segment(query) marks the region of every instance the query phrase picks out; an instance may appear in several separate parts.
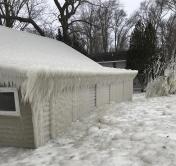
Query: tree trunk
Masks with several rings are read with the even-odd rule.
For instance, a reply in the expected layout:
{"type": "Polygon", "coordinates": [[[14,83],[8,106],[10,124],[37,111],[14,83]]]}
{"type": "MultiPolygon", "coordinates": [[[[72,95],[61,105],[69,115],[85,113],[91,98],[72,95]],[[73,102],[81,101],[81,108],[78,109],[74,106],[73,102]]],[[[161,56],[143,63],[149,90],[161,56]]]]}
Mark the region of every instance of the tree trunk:
{"type": "Polygon", "coordinates": [[[115,52],[117,52],[117,32],[115,32],[115,52]]]}
{"type": "Polygon", "coordinates": [[[5,13],[7,17],[5,20],[6,24],[7,25],[5,26],[10,28],[11,26],[11,22],[9,18],[10,17],[10,13],[9,6],[7,0],[4,0],[5,12],[5,13]]]}
{"type": "Polygon", "coordinates": [[[67,43],[71,42],[69,41],[68,28],[69,30],[68,19],[66,17],[66,15],[65,17],[63,13],[60,15],[62,15],[60,19],[59,20],[61,24],[62,28],[63,36],[63,42],[67,43]]]}

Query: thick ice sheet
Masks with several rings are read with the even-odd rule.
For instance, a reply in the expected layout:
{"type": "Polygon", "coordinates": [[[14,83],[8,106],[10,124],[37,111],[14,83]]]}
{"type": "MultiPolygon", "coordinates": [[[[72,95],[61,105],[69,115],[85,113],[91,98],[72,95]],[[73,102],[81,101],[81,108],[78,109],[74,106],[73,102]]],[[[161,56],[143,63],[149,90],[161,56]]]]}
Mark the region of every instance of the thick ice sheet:
{"type": "Polygon", "coordinates": [[[21,165],[26,166],[83,166],[174,166],[176,162],[176,104],[175,106],[176,96],[173,96],[157,98],[145,99],[143,94],[141,95],[135,95],[133,102],[118,104],[113,104],[100,109],[93,113],[93,115],[85,119],[85,120],[74,123],[73,126],[55,140],[47,144],[47,145],[36,150],[27,150],[12,148],[0,148],[0,166],[8,166],[10,165],[17,166],[21,165]]]}
{"type": "Polygon", "coordinates": [[[53,72],[58,73],[62,75],[66,73],[71,73],[72,75],[82,73],[92,74],[93,73],[105,73],[103,72],[112,73],[134,73],[136,72],[129,71],[122,69],[108,69],[103,67],[74,49],[61,42],[51,39],[28,33],[15,30],[0,26],[0,69],[13,69],[16,71],[24,73],[24,71],[28,71],[33,72],[38,71],[47,73],[48,72],[53,72]]]}
{"type": "Polygon", "coordinates": [[[31,34],[24,32],[13,30],[0,26],[0,66],[3,65],[16,68],[25,69],[29,70],[30,69],[43,68],[50,69],[62,69],[60,70],[67,68],[71,69],[92,68],[98,68],[101,66],[96,63],[70,47],[61,42],[36,35],[31,34]]]}

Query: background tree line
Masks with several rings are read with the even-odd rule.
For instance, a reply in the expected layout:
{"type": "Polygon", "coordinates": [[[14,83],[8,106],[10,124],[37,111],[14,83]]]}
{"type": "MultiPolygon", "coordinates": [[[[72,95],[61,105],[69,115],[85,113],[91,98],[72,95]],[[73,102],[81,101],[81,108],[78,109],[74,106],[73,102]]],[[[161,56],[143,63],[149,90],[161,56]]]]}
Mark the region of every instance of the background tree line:
{"type": "Polygon", "coordinates": [[[94,56],[98,54],[105,54],[111,52],[117,52],[120,50],[128,50],[128,68],[139,70],[141,84],[145,87],[150,80],[164,74],[165,69],[170,65],[171,69],[176,67],[169,64],[174,64],[176,55],[176,0],[146,0],[141,3],[141,7],[131,16],[127,16],[120,2],[116,0],[66,0],[62,3],[58,0],[52,0],[53,6],[46,0],[0,0],[0,25],[21,30],[56,39],[57,40],[62,41],[88,56],[92,58],[94,56]]]}
{"type": "Polygon", "coordinates": [[[131,34],[131,38],[130,43],[128,54],[128,68],[135,69],[139,70],[139,79],[144,89],[150,81],[156,79],[156,78],[165,74],[166,69],[170,68],[174,68],[176,60],[176,0],[155,0],[155,2],[151,1],[144,1],[141,5],[140,9],[135,13],[134,12],[134,17],[136,20],[135,28],[131,34]]]}
{"type": "Polygon", "coordinates": [[[73,47],[86,54],[92,55],[98,53],[104,52],[115,51],[127,48],[128,42],[128,38],[129,32],[132,26],[130,19],[127,19],[127,15],[119,3],[115,0],[100,0],[96,1],[92,0],[91,1],[85,0],[65,0],[63,4],[58,0],[53,0],[54,6],[51,6],[48,1],[44,0],[0,0],[0,24],[8,27],[32,32],[44,36],[55,38],[64,42],[73,47]]]}

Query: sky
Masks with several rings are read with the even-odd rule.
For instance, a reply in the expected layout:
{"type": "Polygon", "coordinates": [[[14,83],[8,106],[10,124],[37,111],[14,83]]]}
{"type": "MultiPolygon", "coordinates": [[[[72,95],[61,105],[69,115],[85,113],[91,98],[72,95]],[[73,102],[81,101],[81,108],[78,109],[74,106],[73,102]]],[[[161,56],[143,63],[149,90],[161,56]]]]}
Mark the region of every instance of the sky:
{"type": "Polygon", "coordinates": [[[125,10],[128,14],[129,15],[130,15],[136,10],[140,7],[140,3],[144,0],[120,0],[120,2],[124,8],[125,10]]]}
{"type": "MultiPolygon", "coordinates": [[[[140,7],[140,3],[144,0],[119,0],[121,4],[124,8],[128,15],[130,15],[136,10],[140,7]]],[[[60,3],[61,1],[61,3],[65,1],[63,0],[59,0],[60,3]]]]}

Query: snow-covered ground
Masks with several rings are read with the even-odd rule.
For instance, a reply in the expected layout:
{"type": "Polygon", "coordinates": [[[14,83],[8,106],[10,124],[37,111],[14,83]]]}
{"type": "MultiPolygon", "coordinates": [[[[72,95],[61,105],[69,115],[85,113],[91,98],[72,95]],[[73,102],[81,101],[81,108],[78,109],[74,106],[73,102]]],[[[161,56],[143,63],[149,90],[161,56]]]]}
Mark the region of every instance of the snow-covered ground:
{"type": "Polygon", "coordinates": [[[45,146],[35,150],[20,149],[12,148],[0,148],[0,166],[176,166],[176,96],[164,97],[159,98],[145,99],[144,95],[139,94],[134,96],[133,102],[124,103],[108,106],[95,112],[88,118],[83,121],[77,122],[61,136],[56,140],[49,143],[45,146]]]}

